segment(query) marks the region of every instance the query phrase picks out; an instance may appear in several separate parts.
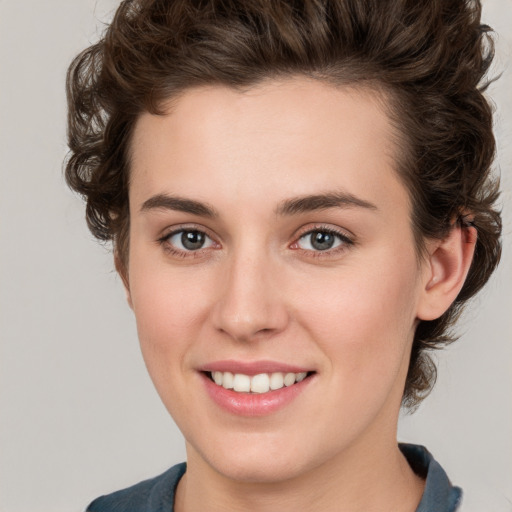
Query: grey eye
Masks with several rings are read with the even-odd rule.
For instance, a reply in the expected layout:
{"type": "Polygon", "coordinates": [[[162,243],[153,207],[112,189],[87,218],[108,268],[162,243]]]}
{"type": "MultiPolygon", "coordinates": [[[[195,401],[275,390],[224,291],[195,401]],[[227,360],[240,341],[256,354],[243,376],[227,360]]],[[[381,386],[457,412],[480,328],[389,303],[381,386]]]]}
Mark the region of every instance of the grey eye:
{"type": "Polygon", "coordinates": [[[170,244],[183,251],[196,251],[200,249],[212,246],[214,242],[205,233],[195,230],[181,230],[171,235],[168,240],[170,244]]]}
{"type": "Polygon", "coordinates": [[[317,251],[325,251],[337,247],[343,243],[342,237],[340,235],[328,231],[316,230],[307,233],[300,238],[298,242],[298,245],[301,249],[317,251]]]}

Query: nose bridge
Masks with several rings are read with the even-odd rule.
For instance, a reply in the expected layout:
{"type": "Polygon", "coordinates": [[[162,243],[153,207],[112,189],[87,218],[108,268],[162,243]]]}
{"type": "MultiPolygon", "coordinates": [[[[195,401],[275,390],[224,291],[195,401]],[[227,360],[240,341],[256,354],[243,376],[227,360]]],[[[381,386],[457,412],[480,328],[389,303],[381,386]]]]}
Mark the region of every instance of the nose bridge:
{"type": "Polygon", "coordinates": [[[261,246],[257,249],[248,247],[245,249],[241,248],[233,253],[226,264],[220,287],[220,296],[216,306],[215,316],[216,327],[233,338],[242,341],[247,341],[266,334],[267,336],[280,331],[286,326],[287,320],[286,308],[282,297],[278,290],[278,265],[261,246]]]}

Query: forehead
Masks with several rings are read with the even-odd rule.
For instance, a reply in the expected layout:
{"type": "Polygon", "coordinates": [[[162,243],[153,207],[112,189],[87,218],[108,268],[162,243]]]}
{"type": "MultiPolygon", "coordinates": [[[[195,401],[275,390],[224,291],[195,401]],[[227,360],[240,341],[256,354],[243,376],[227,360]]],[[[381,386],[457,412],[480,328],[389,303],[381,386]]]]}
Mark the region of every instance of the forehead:
{"type": "MultiPolygon", "coordinates": [[[[223,86],[213,86],[190,89],[169,103],[166,115],[157,116],[145,113],[137,121],[132,142],[130,199],[140,204],[151,195],[164,192],[189,196],[192,189],[197,199],[210,199],[213,192],[218,201],[228,198],[249,199],[261,194],[269,199],[269,190],[276,201],[282,199],[279,195],[296,196],[338,188],[358,196],[378,195],[386,189],[386,183],[396,186],[398,180],[395,161],[397,138],[384,107],[386,97],[380,92],[366,88],[335,87],[312,79],[295,78],[279,81],[269,81],[242,92],[223,86]]],[[[397,200],[392,195],[380,194],[382,202],[397,200]]]]}

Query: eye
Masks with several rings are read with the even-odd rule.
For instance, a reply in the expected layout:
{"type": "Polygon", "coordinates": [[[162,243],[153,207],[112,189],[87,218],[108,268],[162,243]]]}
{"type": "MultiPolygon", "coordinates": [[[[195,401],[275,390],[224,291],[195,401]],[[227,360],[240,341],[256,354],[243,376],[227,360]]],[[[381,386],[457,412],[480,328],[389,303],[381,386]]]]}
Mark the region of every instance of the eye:
{"type": "Polygon", "coordinates": [[[321,229],[316,229],[309,231],[300,237],[295,244],[295,247],[303,250],[319,252],[323,252],[339,248],[343,246],[351,245],[354,243],[346,236],[333,230],[323,228],[321,229]]]}
{"type": "Polygon", "coordinates": [[[170,245],[173,249],[184,252],[189,252],[196,251],[214,246],[214,241],[202,231],[181,229],[165,236],[161,241],[170,245]]]}

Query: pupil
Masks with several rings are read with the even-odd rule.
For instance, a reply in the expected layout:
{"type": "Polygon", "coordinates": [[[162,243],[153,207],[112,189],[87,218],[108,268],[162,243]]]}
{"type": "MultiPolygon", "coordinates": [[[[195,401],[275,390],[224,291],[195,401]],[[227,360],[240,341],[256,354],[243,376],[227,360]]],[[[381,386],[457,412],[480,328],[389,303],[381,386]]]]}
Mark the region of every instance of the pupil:
{"type": "Polygon", "coordinates": [[[321,251],[330,249],[333,245],[335,241],[334,235],[324,232],[314,232],[311,236],[311,243],[314,248],[321,251]]]}
{"type": "Polygon", "coordinates": [[[181,236],[181,242],[185,248],[191,250],[195,250],[199,249],[203,246],[205,239],[204,234],[200,232],[196,231],[184,231],[181,236]]]}

